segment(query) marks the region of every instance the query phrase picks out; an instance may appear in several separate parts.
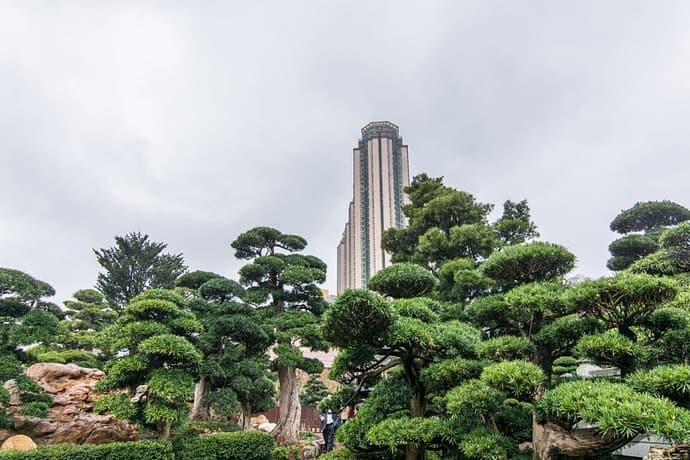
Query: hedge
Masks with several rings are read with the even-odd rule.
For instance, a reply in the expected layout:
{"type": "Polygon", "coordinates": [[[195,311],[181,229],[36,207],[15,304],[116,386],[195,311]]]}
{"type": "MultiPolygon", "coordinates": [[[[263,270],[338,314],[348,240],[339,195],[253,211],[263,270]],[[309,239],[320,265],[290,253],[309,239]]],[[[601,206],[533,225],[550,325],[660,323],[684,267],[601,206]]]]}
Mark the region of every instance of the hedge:
{"type": "Polygon", "coordinates": [[[175,460],[271,460],[275,444],[273,437],[263,432],[255,431],[253,432],[244,432],[224,433],[215,435],[178,439],[174,441],[175,460]]]}
{"type": "Polygon", "coordinates": [[[138,441],[136,442],[120,442],[98,445],[61,444],[44,446],[37,449],[26,451],[8,451],[0,452],[0,459],[5,460],[175,460],[171,442],[153,441],[138,441]]]}
{"type": "Polygon", "coordinates": [[[0,460],[271,460],[276,443],[271,436],[262,432],[235,432],[197,437],[185,437],[172,441],[150,441],[120,442],[98,445],[88,445],[64,444],[43,446],[29,451],[0,451],[0,460]]]}

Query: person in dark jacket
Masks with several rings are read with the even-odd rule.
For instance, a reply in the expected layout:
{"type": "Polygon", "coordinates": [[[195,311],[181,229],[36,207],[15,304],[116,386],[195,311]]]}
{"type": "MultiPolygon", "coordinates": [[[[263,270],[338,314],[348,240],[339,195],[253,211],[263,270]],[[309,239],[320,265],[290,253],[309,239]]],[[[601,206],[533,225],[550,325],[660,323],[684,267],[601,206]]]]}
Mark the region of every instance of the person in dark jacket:
{"type": "Polygon", "coordinates": [[[330,452],[333,448],[335,437],[335,433],[341,424],[342,421],[339,413],[334,413],[330,408],[326,412],[320,415],[321,425],[321,429],[326,447],[326,452],[330,452]]]}

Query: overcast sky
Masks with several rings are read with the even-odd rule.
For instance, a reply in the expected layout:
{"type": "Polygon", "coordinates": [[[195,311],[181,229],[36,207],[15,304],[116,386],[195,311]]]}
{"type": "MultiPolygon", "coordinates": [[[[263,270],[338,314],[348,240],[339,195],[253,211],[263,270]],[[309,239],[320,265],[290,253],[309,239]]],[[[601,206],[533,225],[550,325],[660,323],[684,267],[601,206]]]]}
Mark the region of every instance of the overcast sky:
{"type": "Polygon", "coordinates": [[[307,251],[326,260],[330,270],[326,287],[335,290],[336,252],[352,195],[352,151],[366,122],[386,119],[398,124],[409,149],[412,175],[425,172],[498,207],[507,199],[527,199],[544,240],[562,244],[578,256],[577,273],[594,277],[606,275],[607,246],[615,236],[607,227],[617,213],[639,201],[670,199],[690,207],[690,1],[353,1],[65,1],[0,1],[0,266],[20,269],[55,286],[59,303],[78,289],[94,285],[99,268],[91,248],[111,247],[114,236],[139,230],[184,256],[189,268],[213,271],[235,278],[239,265],[229,244],[241,232],[261,224],[304,236],[310,242],[307,251]]]}

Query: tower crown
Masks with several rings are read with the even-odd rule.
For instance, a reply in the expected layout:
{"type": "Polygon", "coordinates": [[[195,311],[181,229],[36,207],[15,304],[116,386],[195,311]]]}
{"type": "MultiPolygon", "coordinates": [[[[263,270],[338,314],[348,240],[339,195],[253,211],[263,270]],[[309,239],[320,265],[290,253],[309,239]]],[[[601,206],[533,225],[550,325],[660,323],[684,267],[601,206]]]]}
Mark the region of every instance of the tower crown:
{"type": "Polygon", "coordinates": [[[374,137],[378,137],[399,138],[399,127],[393,123],[386,121],[375,121],[367,124],[361,130],[362,136],[362,140],[366,141],[367,140],[374,137]]]}

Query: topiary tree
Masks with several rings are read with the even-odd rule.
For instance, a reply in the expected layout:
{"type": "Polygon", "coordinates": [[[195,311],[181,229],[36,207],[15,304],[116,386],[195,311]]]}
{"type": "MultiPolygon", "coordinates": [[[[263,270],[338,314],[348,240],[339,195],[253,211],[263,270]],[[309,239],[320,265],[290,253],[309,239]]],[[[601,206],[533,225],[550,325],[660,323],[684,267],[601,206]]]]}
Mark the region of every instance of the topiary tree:
{"type": "Polygon", "coordinates": [[[94,289],[77,290],[73,295],[75,300],[69,300],[64,302],[66,316],[60,323],[60,331],[56,338],[56,343],[51,346],[39,345],[28,350],[37,360],[45,362],[72,363],[89,367],[99,367],[110,357],[101,350],[96,348],[97,333],[116,320],[118,315],[104,299],[103,295],[94,289]]]}
{"type": "MultiPolygon", "coordinates": [[[[371,291],[363,290],[345,290],[329,308],[324,318],[323,329],[324,336],[341,350],[337,358],[331,376],[357,382],[359,387],[377,382],[384,373],[394,373],[395,378],[383,379],[376,387],[375,394],[391,395],[397,402],[389,401],[377,412],[364,408],[371,407],[368,400],[353,421],[345,425],[342,430],[349,448],[358,451],[389,449],[404,449],[406,459],[422,459],[427,448],[434,450],[443,449],[445,445],[442,434],[447,424],[439,419],[429,419],[429,410],[436,406],[429,388],[448,391],[439,382],[443,373],[453,382],[472,377],[453,366],[460,357],[476,358],[475,345],[479,338],[479,331],[458,321],[441,322],[439,304],[427,298],[402,298],[389,301],[371,291]],[[397,413],[396,418],[386,419],[386,414],[397,413]]],[[[378,286],[390,295],[405,296],[419,291],[419,285],[428,284],[429,273],[398,264],[381,270],[370,286],[378,286]]]]}
{"type": "Polygon", "coordinates": [[[161,439],[167,439],[172,428],[184,420],[189,410],[187,403],[192,397],[195,381],[202,356],[193,343],[203,328],[192,312],[186,311],[186,299],[170,290],[150,289],[133,298],[116,322],[104,330],[101,336],[101,345],[116,356],[105,365],[106,377],[97,384],[96,390],[126,390],[128,395],[120,394],[105,396],[98,400],[95,411],[111,410],[115,416],[129,419],[154,428],[161,439]]]}
{"type": "Polygon", "coordinates": [[[659,247],[659,237],[664,228],[676,225],[690,219],[690,210],[676,203],[669,201],[652,201],[648,202],[638,202],[632,208],[622,211],[610,224],[611,231],[625,235],[611,243],[609,250],[612,256],[607,263],[608,268],[615,271],[624,270],[637,261],[655,252],[659,247]]]}
{"type": "Polygon", "coordinates": [[[556,459],[564,457],[599,457],[614,451],[628,443],[637,435],[651,432],[667,439],[684,441],[690,438],[690,412],[674,405],[670,400],[638,392],[624,384],[601,380],[581,380],[562,384],[546,392],[538,402],[533,445],[536,459],[556,459]]]}
{"type": "Polygon", "coordinates": [[[199,380],[195,388],[195,395],[191,418],[197,420],[207,420],[210,416],[210,409],[217,416],[228,417],[241,410],[241,424],[245,431],[249,429],[252,413],[267,410],[272,407],[275,387],[272,377],[268,371],[269,360],[266,352],[272,341],[271,333],[263,328],[257,311],[242,301],[241,297],[246,294],[245,289],[235,281],[206,272],[194,272],[183,275],[176,282],[178,287],[195,293],[187,303],[203,325],[203,331],[198,338],[198,348],[203,354],[199,380]]]}
{"type": "Polygon", "coordinates": [[[302,369],[308,372],[320,372],[322,365],[319,361],[306,359],[298,345],[309,347],[315,350],[327,350],[327,344],[321,339],[317,323],[325,307],[323,296],[317,284],[324,283],[326,276],[326,265],[316,257],[298,253],[308,245],[301,236],[285,234],[270,227],[256,227],[239,235],[231,245],[235,250],[235,257],[250,262],[240,269],[240,283],[247,288],[247,301],[261,311],[267,328],[275,333],[273,368],[277,371],[279,379],[279,391],[278,400],[280,415],[276,427],[272,432],[278,441],[287,444],[299,443],[300,407],[297,369],[302,369]]]}
{"type": "Polygon", "coordinates": [[[313,407],[317,407],[321,401],[327,398],[330,394],[328,387],[315,375],[311,375],[302,389],[300,396],[300,403],[304,406],[313,407]]]}

